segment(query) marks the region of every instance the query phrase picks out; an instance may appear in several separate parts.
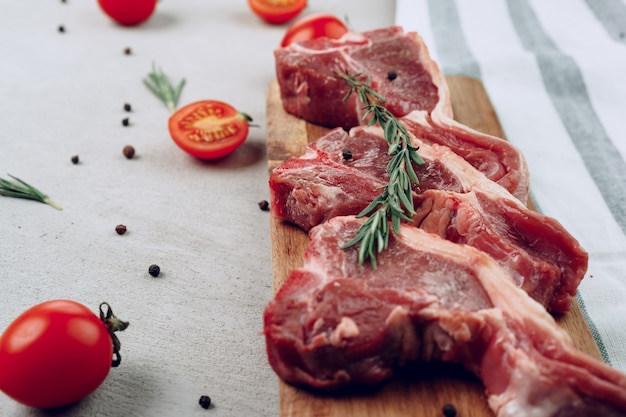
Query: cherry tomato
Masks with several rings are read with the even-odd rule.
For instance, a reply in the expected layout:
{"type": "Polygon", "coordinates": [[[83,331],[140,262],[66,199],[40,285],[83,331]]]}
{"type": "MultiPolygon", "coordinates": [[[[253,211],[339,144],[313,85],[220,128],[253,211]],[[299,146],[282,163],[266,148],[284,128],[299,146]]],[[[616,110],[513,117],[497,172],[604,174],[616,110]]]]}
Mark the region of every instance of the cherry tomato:
{"type": "Polygon", "coordinates": [[[42,303],[30,308],[15,319],[0,337],[0,389],[9,396],[26,405],[41,408],[56,407],[73,403],[85,397],[97,388],[107,376],[113,362],[114,348],[112,334],[103,321],[82,304],[68,300],[53,300],[42,303]]]}
{"type": "Polygon", "coordinates": [[[326,14],[313,14],[302,18],[288,28],[281,42],[281,46],[284,47],[292,43],[323,37],[337,39],[347,33],[348,29],[344,22],[332,15],[326,14]]]}
{"type": "Polygon", "coordinates": [[[98,3],[103,11],[112,19],[119,24],[127,26],[132,26],[140,24],[148,20],[151,16],[156,8],[157,0],[98,0],[98,3]]]}
{"type": "Polygon", "coordinates": [[[255,14],[269,23],[278,24],[286,22],[294,18],[299,14],[300,14],[307,4],[307,0],[248,0],[248,4],[255,14]]]}
{"type": "Polygon", "coordinates": [[[235,108],[224,102],[213,100],[204,100],[189,104],[179,109],[170,117],[168,125],[171,136],[175,143],[182,149],[191,155],[200,159],[216,159],[230,154],[244,142],[248,135],[250,117],[243,113],[238,112],[235,108]]]}

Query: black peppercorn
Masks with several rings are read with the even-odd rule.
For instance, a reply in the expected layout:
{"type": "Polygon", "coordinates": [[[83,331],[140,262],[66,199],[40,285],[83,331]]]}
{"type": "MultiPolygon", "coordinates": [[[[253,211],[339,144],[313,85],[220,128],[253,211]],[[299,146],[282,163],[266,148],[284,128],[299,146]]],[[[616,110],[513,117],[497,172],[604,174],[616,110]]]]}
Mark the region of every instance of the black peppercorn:
{"type": "Polygon", "coordinates": [[[442,411],[444,416],[447,417],[455,417],[457,413],[456,408],[451,404],[445,404],[443,407],[442,411]]]}
{"type": "Polygon", "coordinates": [[[124,156],[128,159],[132,159],[133,158],[135,154],[135,150],[133,146],[129,145],[128,145],[123,148],[123,152],[124,156]]]}
{"type": "Polygon", "coordinates": [[[63,25],[59,25],[58,27],[58,31],[61,33],[64,33],[65,31],[65,29],[63,25]]]}
{"type": "Polygon", "coordinates": [[[125,225],[121,224],[120,224],[115,227],[116,232],[120,235],[122,235],[127,231],[127,227],[125,225]]]}
{"type": "Polygon", "coordinates": [[[344,160],[347,160],[352,159],[353,156],[351,150],[346,148],[342,150],[342,156],[344,160]]]}
{"type": "Polygon", "coordinates": [[[211,404],[211,400],[209,396],[205,395],[202,395],[199,400],[199,404],[202,408],[207,409],[209,408],[211,404]]]}
{"type": "Polygon", "coordinates": [[[154,264],[152,264],[151,266],[150,264],[148,271],[151,276],[156,277],[160,274],[160,268],[158,265],[154,264]]]}
{"type": "Polygon", "coordinates": [[[259,208],[264,211],[269,211],[270,208],[269,203],[267,200],[263,200],[258,203],[259,208]]]}
{"type": "Polygon", "coordinates": [[[124,106],[124,110],[127,112],[131,112],[132,108],[130,104],[129,103],[125,103],[124,106]]]}
{"type": "Polygon", "coordinates": [[[397,78],[397,73],[394,71],[392,70],[388,72],[387,76],[388,80],[392,81],[393,80],[397,78]]]}
{"type": "Polygon", "coordinates": [[[132,51],[130,47],[127,47],[124,49],[124,53],[127,55],[131,55],[132,51]]]}
{"type": "Polygon", "coordinates": [[[79,163],[79,156],[77,155],[73,155],[71,158],[71,162],[76,165],[77,164],[79,163]]]}
{"type": "Polygon", "coordinates": [[[130,125],[130,123],[129,118],[124,118],[122,121],[122,125],[126,127],[130,125]]]}

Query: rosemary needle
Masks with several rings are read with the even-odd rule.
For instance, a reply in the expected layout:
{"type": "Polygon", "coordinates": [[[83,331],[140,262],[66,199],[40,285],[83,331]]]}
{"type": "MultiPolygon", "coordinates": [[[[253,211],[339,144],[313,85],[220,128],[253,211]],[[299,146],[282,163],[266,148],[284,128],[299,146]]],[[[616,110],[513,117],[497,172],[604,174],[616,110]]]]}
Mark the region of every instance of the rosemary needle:
{"type": "Polygon", "coordinates": [[[168,78],[161,68],[157,68],[153,62],[152,71],[148,74],[148,78],[143,80],[144,85],[158,98],[165,104],[172,114],[176,109],[179,98],[183,88],[184,88],[186,81],[184,78],[180,81],[176,87],[173,86],[168,78]]]}
{"type": "Polygon", "coordinates": [[[418,153],[418,148],[411,145],[411,139],[405,128],[383,104],[386,99],[369,87],[369,78],[360,73],[352,74],[337,71],[338,76],[344,80],[350,88],[345,100],[355,91],[363,105],[365,112],[363,119],[369,118],[368,125],[373,125],[377,123],[382,127],[385,138],[389,145],[388,154],[392,157],[386,168],[390,176],[389,183],[383,187],[382,193],[356,216],[361,217],[369,216],[356,233],[355,237],[342,247],[346,248],[359,244],[359,265],[369,258],[372,267],[376,269],[376,254],[381,252],[387,248],[390,232],[388,223],[391,219],[392,229],[395,234],[399,233],[401,220],[412,221],[411,216],[415,213],[411,185],[420,183],[418,179],[412,164],[423,165],[424,161],[418,153]]]}
{"type": "Polygon", "coordinates": [[[34,200],[51,206],[58,210],[62,208],[54,202],[46,195],[34,187],[22,180],[12,175],[8,174],[13,180],[13,181],[0,178],[0,195],[10,197],[34,200]]]}

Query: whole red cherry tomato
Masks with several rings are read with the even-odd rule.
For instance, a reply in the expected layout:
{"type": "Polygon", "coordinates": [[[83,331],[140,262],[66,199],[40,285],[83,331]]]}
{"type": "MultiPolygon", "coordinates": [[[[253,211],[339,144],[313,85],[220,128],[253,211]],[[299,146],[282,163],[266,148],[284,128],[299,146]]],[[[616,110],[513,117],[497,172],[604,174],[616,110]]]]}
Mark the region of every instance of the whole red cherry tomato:
{"type": "Polygon", "coordinates": [[[129,323],[117,320],[106,303],[101,304],[100,319],[82,304],[68,300],[53,300],[42,303],[30,308],[15,319],[0,337],[0,389],[9,396],[25,405],[41,408],[56,407],[73,403],[87,396],[99,386],[107,376],[111,366],[119,363],[119,342],[112,332],[125,329],[129,323]],[[103,305],[109,309],[106,314],[102,311],[103,305]]]}
{"type": "Polygon", "coordinates": [[[303,11],[307,4],[307,0],[248,0],[248,4],[255,14],[269,23],[278,24],[286,22],[294,18],[303,11]]]}
{"type": "Polygon", "coordinates": [[[313,14],[300,19],[291,25],[286,32],[281,42],[281,46],[284,47],[292,43],[323,37],[335,39],[339,38],[349,31],[343,21],[332,15],[326,14],[313,14]]]}
{"type": "Polygon", "coordinates": [[[244,142],[248,135],[249,129],[249,123],[252,119],[247,115],[238,111],[229,104],[214,100],[204,100],[189,104],[179,109],[170,117],[168,125],[171,136],[175,143],[182,149],[191,155],[200,159],[216,159],[230,154],[244,142]]]}
{"type": "Polygon", "coordinates": [[[119,24],[127,26],[132,26],[140,24],[148,20],[152,15],[156,7],[157,0],[98,0],[98,3],[103,11],[112,19],[119,24]]]}

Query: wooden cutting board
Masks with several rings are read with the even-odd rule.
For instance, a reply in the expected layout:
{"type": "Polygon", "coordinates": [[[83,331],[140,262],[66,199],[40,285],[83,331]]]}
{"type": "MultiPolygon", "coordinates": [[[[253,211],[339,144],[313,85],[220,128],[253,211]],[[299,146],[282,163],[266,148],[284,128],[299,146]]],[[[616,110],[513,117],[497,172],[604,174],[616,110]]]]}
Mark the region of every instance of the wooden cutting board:
{"type": "MultiPolygon", "coordinates": [[[[494,415],[488,407],[482,383],[475,377],[456,365],[421,365],[405,370],[389,382],[363,392],[344,394],[327,394],[295,388],[279,380],[280,417],[398,417],[421,416],[436,417],[443,416],[442,407],[446,404],[454,404],[458,417],[490,417],[494,415]]],[[[308,143],[325,133],[328,129],[308,123],[286,113],[282,106],[277,82],[273,81],[269,87],[267,95],[268,162],[270,171],[289,157],[303,154],[308,143]]],[[[504,134],[490,101],[481,83],[473,78],[458,76],[447,76],[455,119],[461,123],[480,131],[503,138],[504,134]]],[[[302,265],[304,251],[308,243],[307,233],[294,226],[278,221],[272,217],[270,227],[271,234],[274,290],[278,290],[292,269],[302,265]]],[[[569,313],[557,319],[572,337],[578,348],[596,358],[602,358],[577,303],[575,303],[569,313]]]]}

